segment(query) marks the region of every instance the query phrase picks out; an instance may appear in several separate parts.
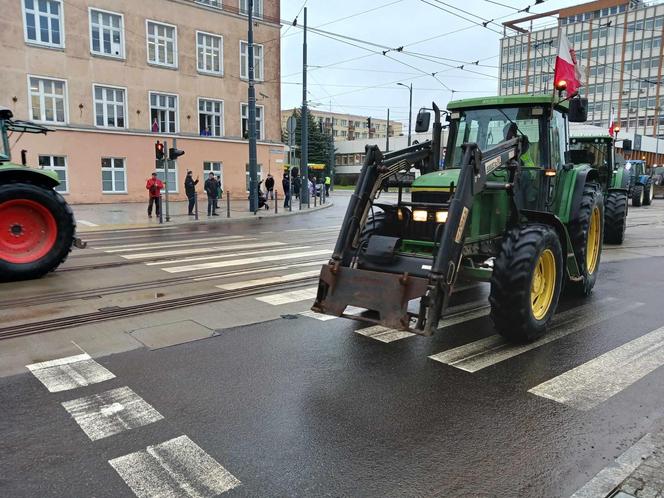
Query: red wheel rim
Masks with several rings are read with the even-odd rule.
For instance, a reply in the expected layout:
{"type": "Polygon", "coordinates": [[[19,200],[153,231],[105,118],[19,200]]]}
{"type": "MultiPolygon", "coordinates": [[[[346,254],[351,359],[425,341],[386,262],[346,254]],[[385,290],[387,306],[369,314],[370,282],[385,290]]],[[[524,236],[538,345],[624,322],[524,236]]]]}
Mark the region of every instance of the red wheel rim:
{"type": "Polygon", "coordinates": [[[0,258],[10,263],[22,264],[35,262],[47,255],[56,243],[57,225],[54,217],[48,209],[38,202],[26,199],[13,199],[0,204],[0,258]]]}

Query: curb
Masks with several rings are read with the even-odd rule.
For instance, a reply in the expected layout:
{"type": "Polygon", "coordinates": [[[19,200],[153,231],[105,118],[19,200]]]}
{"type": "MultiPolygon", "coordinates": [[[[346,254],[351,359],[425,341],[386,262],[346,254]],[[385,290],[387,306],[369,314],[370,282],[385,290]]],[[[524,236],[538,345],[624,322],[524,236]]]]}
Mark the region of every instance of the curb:
{"type": "Polygon", "coordinates": [[[251,217],[247,216],[236,218],[230,218],[222,217],[210,219],[199,215],[199,220],[195,220],[188,217],[181,220],[172,218],[170,222],[166,222],[159,224],[157,219],[155,223],[117,224],[100,225],[95,227],[90,227],[77,225],[76,230],[77,234],[101,232],[112,230],[154,228],[170,226],[188,225],[204,223],[247,223],[259,220],[270,219],[293,216],[302,215],[319,211],[334,206],[334,202],[331,202],[304,210],[280,212],[277,214],[265,215],[257,214],[251,217]]]}

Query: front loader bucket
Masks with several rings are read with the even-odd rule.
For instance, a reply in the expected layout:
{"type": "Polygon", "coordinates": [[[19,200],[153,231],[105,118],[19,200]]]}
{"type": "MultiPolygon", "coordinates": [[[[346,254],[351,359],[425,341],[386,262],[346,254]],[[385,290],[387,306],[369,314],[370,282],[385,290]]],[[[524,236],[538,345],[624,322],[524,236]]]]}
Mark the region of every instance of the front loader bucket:
{"type": "Polygon", "coordinates": [[[312,307],[313,311],[335,316],[340,316],[372,322],[392,329],[411,330],[409,325],[408,304],[410,300],[422,297],[426,293],[428,280],[420,277],[414,277],[407,274],[395,274],[356,269],[330,265],[322,266],[316,301],[312,307]],[[378,319],[349,315],[345,315],[344,311],[348,305],[367,309],[378,313],[378,319]]]}

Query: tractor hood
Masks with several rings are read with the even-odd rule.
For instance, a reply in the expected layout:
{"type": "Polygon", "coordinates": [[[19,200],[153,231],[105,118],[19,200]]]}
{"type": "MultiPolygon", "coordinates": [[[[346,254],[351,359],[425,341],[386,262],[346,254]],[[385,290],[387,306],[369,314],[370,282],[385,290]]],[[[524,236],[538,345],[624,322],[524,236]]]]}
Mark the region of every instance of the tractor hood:
{"type": "Polygon", "coordinates": [[[446,170],[441,170],[422,175],[412,182],[412,191],[421,191],[443,189],[450,188],[451,184],[458,185],[458,181],[460,169],[450,169],[446,170]]]}
{"type": "Polygon", "coordinates": [[[53,188],[60,184],[57,173],[55,171],[33,168],[10,162],[0,163],[0,184],[7,182],[11,180],[30,181],[53,188]]]}

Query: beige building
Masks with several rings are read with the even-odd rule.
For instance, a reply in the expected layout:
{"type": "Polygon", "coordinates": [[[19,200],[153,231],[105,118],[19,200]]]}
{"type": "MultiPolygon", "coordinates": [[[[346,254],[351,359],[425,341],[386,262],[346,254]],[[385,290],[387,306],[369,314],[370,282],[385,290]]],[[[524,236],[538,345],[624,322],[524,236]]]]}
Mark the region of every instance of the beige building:
{"type": "MultiPolygon", "coordinates": [[[[371,117],[371,130],[368,121],[369,116],[364,116],[335,113],[309,109],[309,111],[316,121],[322,122],[325,130],[332,131],[335,141],[341,141],[374,138],[387,138],[388,120],[378,119],[371,117]]],[[[400,122],[390,121],[390,137],[402,134],[403,125],[400,122]]],[[[289,110],[283,110],[281,113],[281,125],[283,130],[286,130],[288,118],[293,115],[294,109],[289,110]]]]}
{"type": "MultiPolygon", "coordinates": [[[[247,111],[247,0],[179,0],[13,0],[4,2],[0,24],[0,105],[12,109],[16,119],[39,121],[56,131],[46,136],[11,137],[13,158],[18,160],[21,149],[28,149],[28,162],[58,171],[62,182],[60,189],[71,203],[146,201],[145,181],[155,167],[155,140],[167,140],[169,148],[176,137],[178,148],[185,151],[175,171],[169,172],[169,189],[184,198],[183,182],[188,168],[201,177],[210,170],[222,176],[224,187],[234,197],[246,197],[248,146],[245,136],[247,111]]],[[[258,158],[263,174],[277,167],[275,160],[284,156],[280,142],[280,0],[254,0],[257,86],[258,158]]]]}

